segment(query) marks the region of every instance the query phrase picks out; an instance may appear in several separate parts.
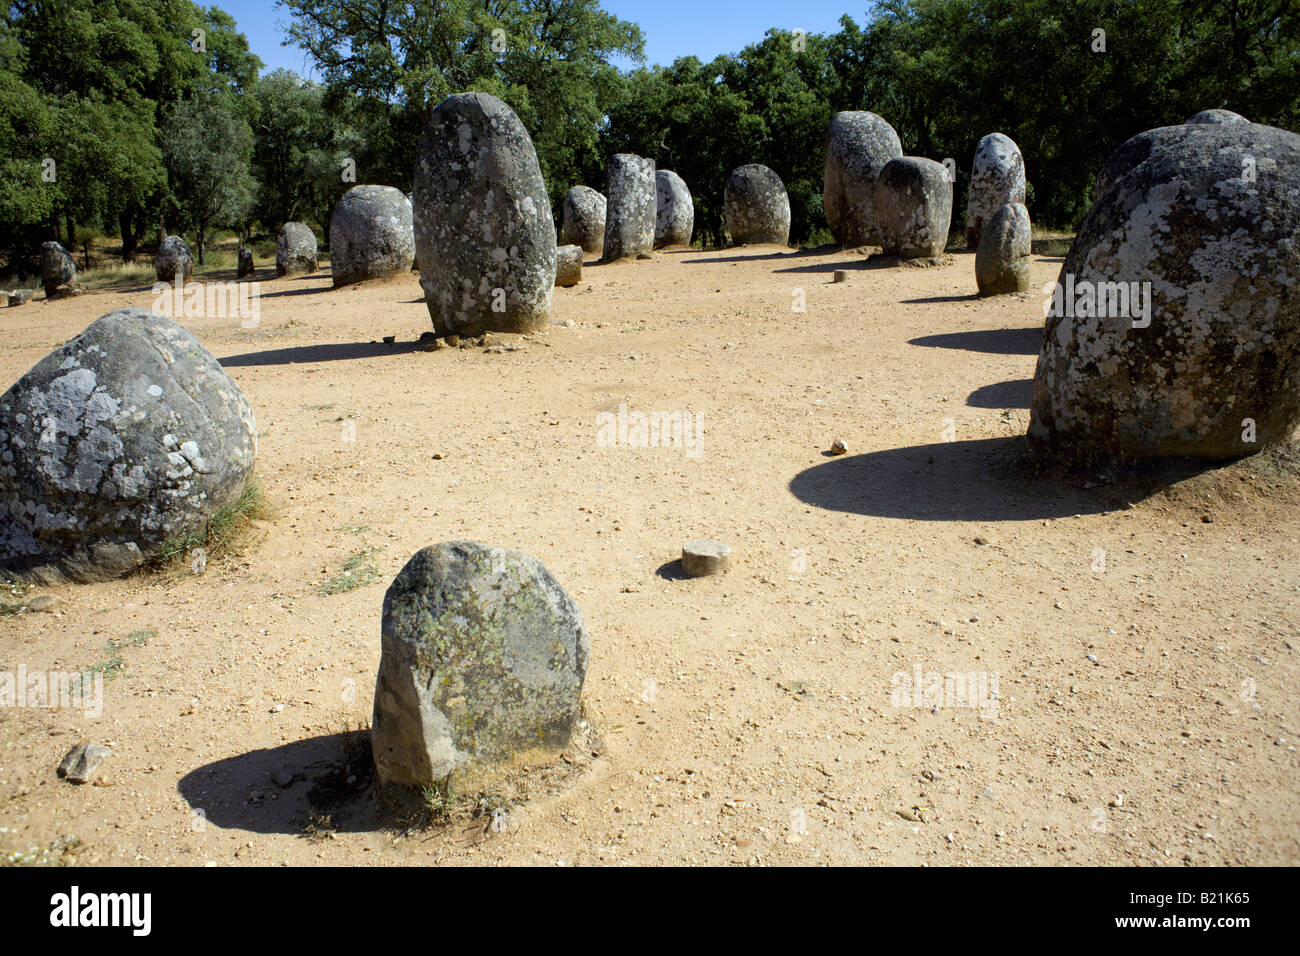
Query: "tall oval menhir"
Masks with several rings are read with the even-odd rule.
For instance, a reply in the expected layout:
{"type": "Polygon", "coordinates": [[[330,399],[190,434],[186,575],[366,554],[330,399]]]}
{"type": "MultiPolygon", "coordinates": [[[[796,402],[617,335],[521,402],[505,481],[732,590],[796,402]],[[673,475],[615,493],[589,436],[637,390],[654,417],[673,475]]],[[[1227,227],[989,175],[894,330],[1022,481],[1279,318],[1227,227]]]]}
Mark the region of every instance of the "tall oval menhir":
{"type": "Polygon", "coordinates": [[[542,328],[548,320],[556,271],[556,235],[549,199],[531,139],[519,118],[504,102],[488,94],[473,92],[450,95],[430,115],[421,138],[414,181],[414,221],[421,282],[435,330],[440,335],[476,335],[487,331],[522,332],[542,328]]]}

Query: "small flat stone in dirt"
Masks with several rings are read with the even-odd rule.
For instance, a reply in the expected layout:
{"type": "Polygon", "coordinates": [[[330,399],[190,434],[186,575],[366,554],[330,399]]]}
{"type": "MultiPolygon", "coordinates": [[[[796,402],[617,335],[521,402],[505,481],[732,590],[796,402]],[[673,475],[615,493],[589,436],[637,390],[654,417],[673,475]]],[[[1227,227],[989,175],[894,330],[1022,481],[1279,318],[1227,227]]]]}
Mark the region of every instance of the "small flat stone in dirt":
{"type": "Polygon", "coordinates": [[[731,547],[724,543],[708,540],[692,540],[683,544],[681,564],[686,574],[691,577],[699,577],[721,573],[730,566],[731,547]]]}
{"type": "Polygon", "coordinates": [[[835,270],[833,274],[833,283],[841,283],[847,281],[847,271],[843,270],[835,270]]]}
{"type": "Polygon", "coordinates": [[[26,610],[33,612],[52,612],[58,609],[64,602],[58,597],[51,595],[38,595],[26,603],[26,610]]]}
{"type": "Polygon", "coordinates": [[[832,442],[830,449],[830,454],[835,455],[842,455],[846,453],[847,449],[845,443],[841,440],[837,439],[832,442]]]}
{"type": "Polygon", "coordinates": [[[92,781],[98,774],[105,759],[112,755],[112,751],[105,747],[82,740],[67,753],[57,768],[57,775],[75,784],[84,784],[92,781]]]}

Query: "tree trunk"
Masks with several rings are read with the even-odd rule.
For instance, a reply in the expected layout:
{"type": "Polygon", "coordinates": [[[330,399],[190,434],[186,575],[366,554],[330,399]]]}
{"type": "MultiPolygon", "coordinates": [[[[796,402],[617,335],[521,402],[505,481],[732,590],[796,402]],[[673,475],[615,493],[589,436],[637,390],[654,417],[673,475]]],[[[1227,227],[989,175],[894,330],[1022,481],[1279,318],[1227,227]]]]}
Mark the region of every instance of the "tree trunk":
{"type": "Polygon", "coordinates": [[[122,244],[122,262],[127,263],[133,262],[136,248],[135,234],[132,229],[131,215],[129,210],[123,210],[119,215],[119,227],[122,244]]]}
{"type": "Polygon", "coordinates": [[[197,251],[197,265],[204,265],[206,229],[206,226],[200,224],[197,229],[196,239],[197,251]]]}
{"type": "Polygon", "coordinates": [[[74,249],[76,242],[75,221],[70,214],[66,216],[67,235],[68,241],[65,247],[70,250],[74,249]]]}

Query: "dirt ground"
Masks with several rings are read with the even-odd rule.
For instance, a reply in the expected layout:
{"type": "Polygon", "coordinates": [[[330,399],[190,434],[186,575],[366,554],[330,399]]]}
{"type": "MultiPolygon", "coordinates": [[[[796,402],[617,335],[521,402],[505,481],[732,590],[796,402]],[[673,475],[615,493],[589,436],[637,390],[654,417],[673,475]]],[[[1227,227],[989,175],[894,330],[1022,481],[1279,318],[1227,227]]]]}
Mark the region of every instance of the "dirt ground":
{"type": "MultiPolygon", "coordinates": [[[[158,865],[401,864],[1300,864],[1296,630],[1300,517],[1295,481],[1253,463],[1212,470],[1166,490],[1139,494],[1104,475],[1073,481],[1035,474],[1023,465],[1023,436],[1043,314],[1041,295],[975,299],[972,254],[938,267],[869,268],[860,254],[754,249],[657,252],[653,260],[587,267],[579,287],[555,290],[552,326],[537,335],[494,337],[523,348],[421,350],[409,343],[431,326],[415,275],[333,291],[327,273],[281,280],[264,268],[259,327],[217,317],[184,320],[236,379],[258,414],[260,479],[279,514],[253,531],[241,554],[175,574],[31,591],[63,600],[53,612],[0,617],[0,670],[79,670],[118,655],[99,718],[53,708],[0,708],[0,855],[48,861],[158,865]],[[571,766],[497,820],[409,835],[379,824],[362,793],[313,831],[310,795],[371,712],[384,586],[414,551],[447,538],[515,547],[542,560],[580,605],[592,640],[585,699],[594,735],[571,766]],[[619,408],[702,415],[700,455],[675,447],[599,447],[596,416],[619,408]],[[985,707],[898,698],[919,669],[988,680],[985,707]],[[56,764],[81,735],[111,747],[103,786],[73,786],[55,777],[56,764]],[[735,557],[725,576],[684,580],[672,563],[696,536],[728,541],[735,557]],[[380,573],[355,591],[322,593],[353,555],[380,573]]],[[[0,379],[6,385],[105,311],[153,304],[148,288],[5,310],[0,379]]],[[[1035,289],[1056,280],[1060,259],[1034,257],[1035,289]]]]}

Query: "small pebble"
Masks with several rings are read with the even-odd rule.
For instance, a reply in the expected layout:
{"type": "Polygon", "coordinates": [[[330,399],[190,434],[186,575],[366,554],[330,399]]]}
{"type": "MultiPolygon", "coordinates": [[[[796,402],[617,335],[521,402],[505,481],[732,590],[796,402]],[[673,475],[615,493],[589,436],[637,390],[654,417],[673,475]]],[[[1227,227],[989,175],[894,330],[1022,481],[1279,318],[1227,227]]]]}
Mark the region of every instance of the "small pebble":
{"type": "Polygon", "coordinates": [[[846,453],[847,449],[845,443],[841,440],[837,439],[832,442],[830,449],[830,453],[833,455],[841,455],[846,453]]]}

